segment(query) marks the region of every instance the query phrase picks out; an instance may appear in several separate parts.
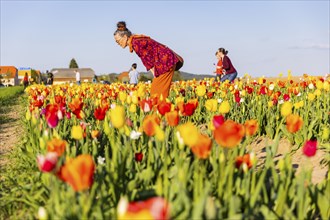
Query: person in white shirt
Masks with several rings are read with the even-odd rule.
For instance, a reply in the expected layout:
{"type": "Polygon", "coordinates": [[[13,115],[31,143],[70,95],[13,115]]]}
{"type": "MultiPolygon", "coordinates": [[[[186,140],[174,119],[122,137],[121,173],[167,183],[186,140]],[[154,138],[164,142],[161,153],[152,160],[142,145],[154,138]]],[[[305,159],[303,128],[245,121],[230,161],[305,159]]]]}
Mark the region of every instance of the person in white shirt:
{"type": "Polygon", "coordinates": [[[76,70],[73,71],[76,73],[76,79],[77,85],[80,85],[81,83],[80,72],[76,70]]]}
{"type": "Polygon", "coordinates": [[[130,72],[129,70],[129,74],[130,84],[137,85],[139,76],[139,72],[135,69],[137,69],[137,64],[135,63],[133,63],[130,72]]]}

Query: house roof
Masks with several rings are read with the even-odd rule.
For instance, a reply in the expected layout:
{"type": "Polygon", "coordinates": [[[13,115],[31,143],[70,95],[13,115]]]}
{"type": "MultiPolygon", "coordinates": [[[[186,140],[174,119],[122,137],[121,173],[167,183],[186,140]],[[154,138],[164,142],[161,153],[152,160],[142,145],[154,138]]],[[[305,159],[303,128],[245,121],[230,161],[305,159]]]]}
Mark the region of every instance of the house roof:
{"type": "Polygon", "coordinates": [[[75,78],[76,74],[74,71],[76,70],[80,73],[80,77],[83,78],[93,78],[95,74],[94,70],[90,68],[55,68],[50,71],[51,73],[52,71],[54,78],[54,79],[59,78],[75,78]]]}
{"type": "Polygon", "coordinates": [[[14,78],[16,76],[17,72],[17,68],[13,66],[0,66],[0,74],[3,75],[10,73],[11,78],[14,78]]]}

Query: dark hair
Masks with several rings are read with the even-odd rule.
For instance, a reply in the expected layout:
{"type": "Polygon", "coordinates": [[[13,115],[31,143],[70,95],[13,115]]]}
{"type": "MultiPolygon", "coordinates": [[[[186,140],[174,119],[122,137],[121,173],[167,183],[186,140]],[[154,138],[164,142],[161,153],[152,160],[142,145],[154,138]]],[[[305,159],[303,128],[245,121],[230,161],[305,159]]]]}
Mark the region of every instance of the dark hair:
{"type": "Polygon", "coordinates": [[[133,63],[132,66],[135,70],[137,68],[137,64],[135,63],[133,63]]]}
{"type": "Polygon", "coordinates": [[[114,33],[114,35],[115,35],[119,34],[121,38],[122,37],[125,36],[130,37],[132,34],[130,30],[128,28],[127,30],[126,23],[125,21],[119,21],[117,24],[117,29],[114,33]]]}
{"type": "Polygon", "coordinates": [[[225,55],[229,54],[228,53],[228,51],[223,48],[219,48],[218,51],[219,52],[223,53],[225,55]]]}

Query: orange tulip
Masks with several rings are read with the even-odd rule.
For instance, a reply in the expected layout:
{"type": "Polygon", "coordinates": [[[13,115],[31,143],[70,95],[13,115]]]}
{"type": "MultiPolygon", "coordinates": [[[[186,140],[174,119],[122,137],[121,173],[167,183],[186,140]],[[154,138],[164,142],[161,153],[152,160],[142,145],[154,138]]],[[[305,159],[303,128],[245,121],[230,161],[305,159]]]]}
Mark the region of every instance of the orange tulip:
{"type": "Polygon", "coordinates": [[[91,155],[80,155],[74,159],[71,160],[64,165],[61,169],[60,174],[60,178],[72,186],[75,191],[79,191],[84,190],[90,188],[93,182],[93,176],[95,168],[95,165],[91,155]]]}
{"type": "Polygon", "coordinates": [[[247,168],[250,169],[251,169],[255,162],[254,160],[255,158],[254,154],[244,154],[246,155],[236,157],[235,164],[236,168],[240,169],[241,165],[246,164],[247,168]],[[254,156],[251,156],[252,155],[254,156]]]}
{"type": "Polygon", "coordinates": [[[212,143],[211,139],[207,136],[202,134],[199,134],[198,140],[191,148],[192,151],[197,158],[202,159],[207,159],[211,152],[212,143]]]}
{"type": "Polygon", "coordinates": [[[168,124],[168,125],[173,126],[179,125],[178,124],[180,119],[178,111],[172,111],[170,112],[169,112],[165,114],[165,118],[168,124]]]}
{"type": "Polygon", "coordinates": [[[239,144],[244,136],[245,132],[244,126],[235,122],[231,120],[227,120],[221,125],[217,128],[215,129],[214,133],[214,137],[217,143],[222,146],[225,147],[232,148],[239,144]]]}
{"type": "Polygon", "coordinates": [[[289,132],[294,133],[301,129],[302,125],[303,125],[303,121],[301,117],[299,115],[291,114],[286,117],[286,127],[289,132]]]}
{"type": "Polygon", "coordinates": [[[253,136],[256,132],[258,129],[258,121],[253,119],[251,120],[247,120],[244,125],[247,137],[248,136],[253,136]]]}
{"type": "Polygon", "coordinates": [[[47,142],[47,151],[49,152],[53,152],[57,153],[58,156],[61,156],[65,151],[67,142],[63,140],[55,138],[51,139],[53,140],[47,142]]]}
{"type": "Polygon", "coordinates": [[[93,130],[91,133],[92,138],[94,138],[95,139],[100,137],[100,131],[96,130],[93,130]]]}
{"type": "Polygon", "coordinates": [[[144,119],[142,124],[143,130],[148,136],[152,136],[156,134],[156,129],[159,124],[159,118],[155,115],[147,115],[144,119]]]}
{"type": "Polygon", "coordinates": [[[83,102],[78,98],[73,98],[71,103],[68,104],[69,109],[71,110],[73,114],[75,114],[78,119],[82,119],[84,116],[84,115],[81,110],[82,110],[83,106],[83,102]]]}
{"type": "Polygon", "coordinates": [[[78,98],[73,98],[71,102],[71,103],[68,104],[69,109],[73,112],[78,111],[80,111],[81,110],[83,106],[83,102],[78,98]]]}

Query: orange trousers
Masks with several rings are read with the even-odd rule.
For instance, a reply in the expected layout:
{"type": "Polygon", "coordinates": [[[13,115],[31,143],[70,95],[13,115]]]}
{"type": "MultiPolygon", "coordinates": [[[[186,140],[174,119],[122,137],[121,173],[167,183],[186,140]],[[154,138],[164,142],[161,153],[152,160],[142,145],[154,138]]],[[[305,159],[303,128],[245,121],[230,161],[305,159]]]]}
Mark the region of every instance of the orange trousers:
{"type": "Polygon", "coordinates": [[[154,78],[152,83],[151,85],[151,89],[150,93],[151,97],[153,97],[157,96],[159,99],[162,94],[162,96],[165,100],[168,97],[171,84],[175,69],[175,66],[173,66],[169,71],[159,76],[154,78]]]}

